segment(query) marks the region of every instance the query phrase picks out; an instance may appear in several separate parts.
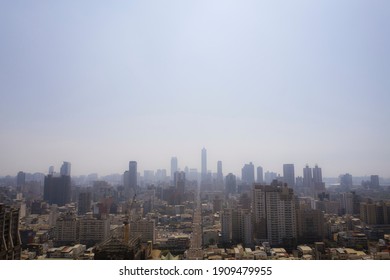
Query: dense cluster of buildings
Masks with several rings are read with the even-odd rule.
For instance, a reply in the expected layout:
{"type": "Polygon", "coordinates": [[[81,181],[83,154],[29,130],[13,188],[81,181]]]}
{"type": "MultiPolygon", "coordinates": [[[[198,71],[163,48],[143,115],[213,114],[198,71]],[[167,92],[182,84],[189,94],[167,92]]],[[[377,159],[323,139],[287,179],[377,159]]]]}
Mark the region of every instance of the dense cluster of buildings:
{"type": "Polygon", "coordinates": [[[117,176],[99,180],[98,176],[93,174],[81,180],[71,178],[71,164],[65,161],[57,174],[51,166],[47,175],[18,173],[14,181],[8,179],[0,182],[0,259],[211,259],[390,259],[390,201],[386,196],[389,192],[389,187],[381,186],[377,174],[357,186],[349,173],[340,176],[339,184],[325,187],[321,168],[305,166],[301,176],[296,176],[294,164],[283,164],[283,175],[268,171],[264,173],[261,166],[255,167],[252,162],[244,165],[240,176],[230,173],[224,176],[221,161],[217,162],[217,173],[212,173],[207,168],[207,152],[204,148],[201,153],[201,172],[187,167],[180,171],[177,157],[172,157],[170,177],[164,169],[155,171],[145,170],[142,177],[138,171],[136,161],[130,161],[129,166],[119,181],[117,176]]]}

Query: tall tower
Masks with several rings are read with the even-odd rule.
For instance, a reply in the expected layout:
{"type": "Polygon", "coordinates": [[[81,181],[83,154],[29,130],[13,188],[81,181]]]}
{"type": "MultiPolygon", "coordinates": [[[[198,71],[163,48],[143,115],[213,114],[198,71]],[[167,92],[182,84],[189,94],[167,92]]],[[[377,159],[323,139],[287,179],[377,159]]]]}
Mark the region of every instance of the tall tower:
{"type": "Polygon", "coordinates": [[[171,160],[171,181],[175,180],[174,179],[174,176],[175,172],[179,171],[178,170],[178,162],[177,157],[172,157],[171,160]]]}
{"type": "Polygon", "coordinates": [[[63,162],[63,163],[60,170],[60,174],[63,176],[70,176],[71,172],[71,163],[69,162],[63,162]]]}
{"type": "Polygon", "coordinates": [[[323,183],[322,182],[322,169],[317,166],[319,165],[315,165],[315,166],[312,171],[313,173],[313,181],[315,185],[323,183]]]}
{"type": "Polygon", "coordinates": [[[130,161],[129,164],[128,181],[130,197],[128,198],[131,198],[137,191],[137,162],[135,161],[130,161]]]}
{"type": "Polygon", "coordinates": [[[222,161],[218,161],[217,164],[217,186],[218,190],[223,190],[224,187],[223,182],[223,178],[222,165],[222,161]]]}
{"type": "Polygon", "coordinates": [[[185,176],[185,172],[181,171],[181,172],[176,171],[174,175],[175,194],[175,199],[174,204],[177,205],[181,205],[184,201],[185,184],[186,180],[185,176]]]}
{"type": "Polygon", "coordinates": [[[71,201],[71,177],[64,175],[47,175],[44,179],[44,200],[51,204],[56,204],[59,206],[63,206],[71,201]]]}
{"type": "Polygon", "coordinates": [[[253,188],[252,204],[252,208],[254,219],[255,238],[262,241],[267,241],[271,243],[271,245],[280,245],[287,241],[292,241],[297,237],[295,200],[292,189],[287,187],[273,186],[266,186],[255,184],[253,188]]]}
{"type": "Polygon", "coordinates": [[[201,154],[201,171],[202,181],[204,181],[207,176],[207,152],[205,148],[203,148],[201,154]]]}
{"type": "Polygon", "coordinates": [[[311,189],[313,184],[312,182],[313,182],[312,174],[312,170],[307,164],[303,170],[303,186],[305,190],[311,189]]]}
{"type": "Polygon", "coordinates": [[[25,185],[26,181],[26,173],[25,173],[21,171],[17,173],[17,185],[18,187],[23,186],[25,185]]]}
{"type": "Polygon", "coordinates": [[[264,182],[263,173],[263,168],[260,166],[258,166],[257,169],[257,181],[255,182],[259,183],[263,183],[264,182]]]}
{"type": "Polygon", "coordinates": [[[217,178],[219,179],[223,179],[222,166],[222,161],[218,161],[217,164],[217,178]]]}
{"type": "Polygon", "coordinates": [[[242,181],[247,184],[251,185],[255,182],[254,167],[253,163],[251,161],[249,164],[245,164],[243,168],[242,169],[242,181]]]}
{"type": "Polygon", "coordinates": [[[283,167],[283,172],[284,182],[290,187],[294,187],[295,185],[295,179],[294,164],[284,164],[283,167]]]}
{"type": "Polygon", "coordinates": [[[229,173],[225,178],[225,191],[226,195],[233,194],[235,194],[237,191],[237,187],[236,176],[231,173],[229,173]]]}

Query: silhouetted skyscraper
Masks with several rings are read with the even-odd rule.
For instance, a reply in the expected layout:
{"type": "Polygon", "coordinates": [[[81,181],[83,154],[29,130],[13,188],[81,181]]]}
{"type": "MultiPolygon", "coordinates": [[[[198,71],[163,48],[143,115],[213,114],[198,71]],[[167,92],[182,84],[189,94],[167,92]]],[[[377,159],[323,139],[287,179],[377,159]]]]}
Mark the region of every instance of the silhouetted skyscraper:
{"type": "Polygon", "coordinates": [[[222,161],[218,161],[217,164],[217,177],[218,179],[222,179],[223,180],[222,165],[222,161]]]}
{"type": "Polygon", "coordinates": [[[201,171],[202,181],[204,181],[206,179],[207,175],[207,152],[205,148],[202,149],[201,158],[201,171]]]}
{"type": "Polygon", "coordinates": [[[18,171],[17,178],[17,186],[21,186],[25,185],[26,179],[26,174],[24,172],[20,171],[19,173],[18,171]]]}
{"type": "Polygon", "coordinates": [[[370,187],[373,188],[378,188],[380,186],[379,181],[379,176],[377,175],[371,175],[370,178],[370,187]]]}
{"type": "Polygon", "coordinates": [[[44,181],[44,200],[51,204],[56,204],[59,206],[63,206],[66,204],[70,203],[71,199],[71,177],[64,175],[46,175],[44,181]]]}
{"type": "Polygon", "coordinates": [[[317,166],[319,165],[315,165],[315,166],[312,171],[313,175],[313,181],[315,185],[321,184],[323,182],[322,179],[322,169],[317,166]]]}
{"type": "Polygon", "coordinates": [[[307,190],[312,188],[313,182],[312,174],[312,170],[307,164],[303,170],[303,185],[304,189],[308,189],[307,190]]]}
{"type": "Polygon", "coordinates": [[[222,165],[222,161],[218,161],[217,164],[217,189],[222,190],[223,190],[224,187],[223,182],[223,178],[222,165]]]}
{"type": "Polygon", "coordinates": [[[78,213],[79,215],[83,215],[91,211],[92,203],[92,197],[90,192],[82,192],[79,194],[78,201],[78,213]]]}
{"type": "Polygon", "coordinates": [[[265,183],[269,184],[274,180],[277,178],[277,174],[274,172],[266,171],[265,173],[264,180],[265,178],[265,183]]]}
{"type": "Polygon", "coordinates": [[[63,162],[63,163],[60,170],[60,174],[64,176],[70,176],[71,174],[71,163],[69,162],[63,162]]]}
{"type": "Polygon", "coordinates": [[[237,191],[237,187],[236,176],[231,173],[229,173],[225,178],[225,192],[227,195],[230,194],[235,194],[237,191]]]}
{"type": "Polygon", "coordinates": [[[351,174],[347,173],[348,174],[340,175],[340,185],[343,187],[347,188],[351,188],[353,185],[353,179],[351,174]]]}
{"type": "Polygon", "coordinates": [[[185,185],[186,181],[185,172],[181,171],[181,172],[176,171],[174,175],[175,194],[174,204],[177,205],[183,204],[184,200],[185,185]]]}
{"type": "Polygon", "coordinates": [[[284,182],[290,187],[294,187],[295,185],[295,179],[294,164],[284,164],[283,167],[283,174],[284,182]]]}
{"type": "Polygon", "coordinates": [[[242,178],[241,178],[244,183],[251,185],[255,182],[254,167],[254,166],[251,161],[249,164],[245,164],[243,168],[242,169],[242,178]]]}
{"type": "Polygon", "coordinates": [[[128,172],[129,180],[129,191],[132,192],[133,192],[131,196],[130,197],[136,193],[137,191],[137,162],[135,161],[130,161],[129,164],[129,174],[128,172]]]}
{"type": "Polygon", "coordinates": [[[258,183],[262,183],[264,182],[263,173],[263,168],[260,166],[258,166],[257,169],[257,178],[256,182],[258,183]]]}
{"type": "Polygon", "coordinates": [[[174,181],[174,175],[177,170],[178,172],[178,162],[177,157],[172,157],[171,160],[171,181],[174,181]]]}

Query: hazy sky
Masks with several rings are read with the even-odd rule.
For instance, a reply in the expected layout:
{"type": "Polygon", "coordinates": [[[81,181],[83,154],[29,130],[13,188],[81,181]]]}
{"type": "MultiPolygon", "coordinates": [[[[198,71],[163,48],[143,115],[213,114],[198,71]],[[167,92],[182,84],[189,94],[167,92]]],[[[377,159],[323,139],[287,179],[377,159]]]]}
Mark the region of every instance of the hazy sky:
{"type": "Polygon", "coordinates": [[[97,172],[101,175],[121,173],[128,168],[128,161],[136,159],[140,172],[146,169],[169,168],[171,156],[177,156],[179,167],[200,168],[202,147],[208,150],[208,169],[216,170],[217,160],[223,160],[223,173],[239,173],[243,165],[251,161],[267,170],[282,173],[282,163],[295,163],[296,175],[301,175],[305,164],[321,166],[325,177],[348,172],[355,176],[376,174],[390,178],[390,0],[344,1],[340,0],[308,1],[107,1],[12,1],[0,2],[0,175],[16,175],[17,171],[44,172],[53,164],[58,171],[62,161],[71,161],[74,175],[97,172]]]}

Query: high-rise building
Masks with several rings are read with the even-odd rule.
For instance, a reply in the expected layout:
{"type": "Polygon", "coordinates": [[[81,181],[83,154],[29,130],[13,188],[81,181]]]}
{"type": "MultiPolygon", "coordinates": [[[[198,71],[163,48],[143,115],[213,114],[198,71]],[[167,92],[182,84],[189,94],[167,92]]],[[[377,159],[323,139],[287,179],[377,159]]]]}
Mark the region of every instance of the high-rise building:
{"type": "Polygon", "coordinates": [[[205,148],[203,148],[201,154],[201,173],[202,181],[204,181],[206,179],[207,175],[207,152],[205,148]]]}
{"type": "Polygon", "coordinates": [[[70,176],[71,174],[71,163],[69,162],[63,162],[63,163],[60,170],[60,174],[63,176],[70,176]]]}
{"type": "Polygon", "coordinates": [[[370,178],[370,187],[373,188],[378,188],[380,186],[379,181],[379,176],[377,175],[371,175],[370,178]]]}
{"type": "Polygon", "coordinates": [[[313,181],[315,185],[321,184],[323,182],[322,177],[322,169],[317,166],[319,165],[315,165],[315,166],[312,171],[313,177],[313,181]]]}
{"type": "Polygon", "coordinates": [[[287,183],[288,186],[292,188],[295,187],[295,179],[294,164],[284,164],[283,167],[283,174],[284,182],[287,183]]]}
{"type": "Polygon", "coordinates": [[[380,202],[372,203],[364,202],[360,203],[360,219],[365,223],[369,225],[389,225],[390,223],[390,203],[388,202],[378,201],[380,202]]]}
{"type": "Polygon", "coordinates": [[[175,172],[179,171],[178,170],[178,162],[177,157],[172,157],[171,160],[171,181],[173,181],[174,176],[175,172]]]}
{"type": "Polygon", "coordinates": [[[10,207],[0,203],[0,260],[17,260],[21,258],[21,241],[19,231],[19,209],[10,207]]]}
{"type": "Polygon", "coordinates": [[[352,188],[353,184],[353,179],[351,174],[347,173],[343,175],[340,175],[339,179],[340,181],[340,186],[344,187],[345,188],[352,188]]]}
{"type": "Polygon", "coordinates": [[[227,195],[231,194],[235,194],[237,191],[237,185],[236,176],[231,173],[229,173],[225,178],[225,192],[227,195]]]}
{"type": "Polygon", "coordinates": [[[250,210],[238,208],[236,209],[231,208],[227,208],[223,210],[221,217],[221,239],[222,243],[227,244],[235,244],[242,243],[244,246],[249,247],[253,244],[252,225],[252,215],[250,210]]]}
{"type": "Polygon", "coordinates": [[[303,170],[303,188],[306,190],[311,190],[313,185],[312,169],[311,169],[307,164],[303,170]]]}
{"type": "Polygon", "coordinates": [[[26,181],[26,174],[24,172],[20,171],[19,173],[18,171],[17,178],[17,186],[20,186],[18,187],[25,185],[26,181]]]}
{"type": "Polygon", "coordinates": [[[177,205],[181,205],[184,201],[185,184],[186,182],[185,172],[181,171],[181,172],[176,171],[174,175],[175,194],[174,204],[177,205]]]}
{"type": "Polygon", "coordinates": [[[223,190],[224,188],[224,181],[222,169],[222,161],[218,161],[217,164],[217,173],[216,186],[218,190],[223,190]]]}
{"type": "Polygon", "coordinates": [[[264,179],[266,184],[270,184],[271,182],[277,178],[277,174],[274,172],[266,171],[264,175],[265,178],[264,179]]]}
{"type": "Polygon", "coordinates": [[[312,243],[322,241],[324,237],[325,233],[324,224],[325,224],[324,217],[324,212],[319,210],[309,209],[311,208],[303,209],[305,208],[297,210],[297,220],[298,238],[301,243],[312,243]]]}
{"type": "Polygon", "coordinates": [[[128,192],[128,197],[131,198],[137,193],[138,182],[137,177],[138,176],[137,171],[137,162],[135,161],[130,161],[129,163],[128,182],[128,187],[127,194],[128,192]]]}
{"type": "Polygon", "coordinates": [[[222,165],[222,161],[218,161],[217,164],[217,180],[222,180],[223,182],[223,178],[222,165]]]}
{"type": "Polygon", "coordinates": [[[255,238],[259,241],[267,241],[272,245],[291,244],[297,238],[296,217],[296,204],[292,189],[287,187],[275,186],[267,186],[255,184],[253,188],[252,205],[255,238]]]}
{"type": "Polygon", "coordinates": [[[312,170],[312,178],[313,190],[313,194],[315,197],[320,193],[321,193],[325,191],[325,184],[322,180],[322,169],[316,165],[315,166],[312,170]]]}
{"type": "Polygon", "coordinates": [[[91,192],[80,192],[78,198],[78,214],[81,215],[85,215],[86,213],[91,211],[92,203],[92,197],[91,192]]]}
{"type": "Polygon", "coordinates": [[[255,182],[254,167],[253,163],[251,161],[249,164],[245,164],[243,168],[242,169],[242,178],[243,183],[250,185],[251,185],[255,182]]]}
{"type": "Polygon", "coordinates": [[[56,204],[59,206],[63,206],[71,201],[71,177],[67,175],[52,175],[48,174],[50,175],[45,176],[44,183],[44,200],[50,204],[56,204]]]}
{"type": "Polygon", "coordinates": [[[263,172],[263,168],[260,166],[258,166],[257,169],[257,178],[256,182],[259,183],[264,183],[263,172]]]}

